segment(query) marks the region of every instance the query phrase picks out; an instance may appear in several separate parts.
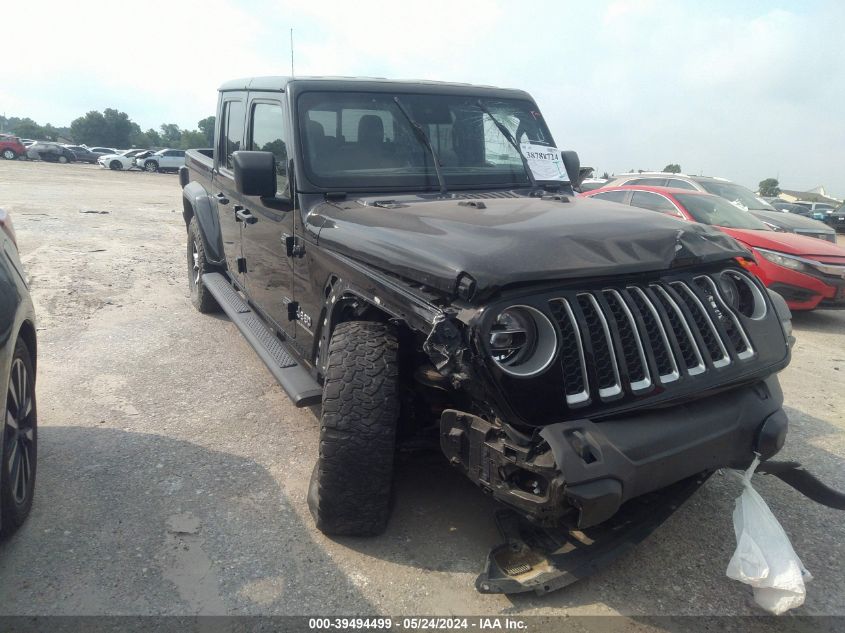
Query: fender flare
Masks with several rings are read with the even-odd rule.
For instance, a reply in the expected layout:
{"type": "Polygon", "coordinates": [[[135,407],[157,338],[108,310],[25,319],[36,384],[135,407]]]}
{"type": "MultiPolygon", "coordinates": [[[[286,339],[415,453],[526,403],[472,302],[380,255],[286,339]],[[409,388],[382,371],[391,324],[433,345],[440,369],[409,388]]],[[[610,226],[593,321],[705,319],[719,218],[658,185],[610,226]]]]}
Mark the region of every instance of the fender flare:
{"type": "Polygon", "coordinates": [[[187,227],[192,217],[196,217],[199,228],[204,244],[207,260],[214,265],[225,266],[225,254],[218,216],[216,209],[216,202],[211,199],[203,186],[196,182],[190,182],[183,189],[183,217],[187,227]]]}
{"type": "MultiPolygon", "coordinates": [[[[324,370],[329,340],[337,324],[349,318],[343,315],[350,309],[357,320],[393,322],[425,337],[443,314],[439,308],[422,300],[375,270],[368,269],[368,275],[364,278],[355,279],[355,274],[341,277],[339,272],[331,274],[323,287],[323,300],[315,333],[314,359],[319,371],[324,370]],[[366,278],[366,284],[358,283],[366,278]]],[[[366,269],[360,264],[341,258],[348,265],[359,272],[366,269]]]]}

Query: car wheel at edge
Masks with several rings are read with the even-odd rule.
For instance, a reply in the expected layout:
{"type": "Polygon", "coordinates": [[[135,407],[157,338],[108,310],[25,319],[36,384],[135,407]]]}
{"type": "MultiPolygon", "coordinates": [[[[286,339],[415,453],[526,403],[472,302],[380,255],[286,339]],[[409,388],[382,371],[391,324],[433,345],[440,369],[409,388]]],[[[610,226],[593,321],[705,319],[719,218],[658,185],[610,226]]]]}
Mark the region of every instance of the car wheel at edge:
{"type": "Polygon", "coordinates": [[[114,160],[110,162],[109,167],[112,170],[122,170],[122,165],[119,160],[114,160]]]}
{"type": "Polygon", "coordinates": [[[13,160],[17,158],[17,154],[12,150],[11,149],[7,149],[3,151],[2,155],[4,159],[9,160],[13,160]]]}
{"type": "Polygon", "coordinates": [[[60,155],[57,160],[60,164],[66,164],[69,162],[67,157],[63,155],[60,155]]]}
{"type": "Polygon", "coordinates": [[[155,161],[149,160],[151,161],[146,161],[144,165],[144,170],[148,172],[153,173],[158,171],[158,165],[155,161]]]}
{"type": "Polygon", "coordinates": [[[10,534],[23,524],[31,509],[34,495],[37,460],[37,414],[34,384],[35,375],[29,350],[25,342],[20,338],[16,344],[7,386],[5,422],[3,426],[0,467],[0,504],[2,511],[2,527],[0,535],[5,536],[10,534]]]}

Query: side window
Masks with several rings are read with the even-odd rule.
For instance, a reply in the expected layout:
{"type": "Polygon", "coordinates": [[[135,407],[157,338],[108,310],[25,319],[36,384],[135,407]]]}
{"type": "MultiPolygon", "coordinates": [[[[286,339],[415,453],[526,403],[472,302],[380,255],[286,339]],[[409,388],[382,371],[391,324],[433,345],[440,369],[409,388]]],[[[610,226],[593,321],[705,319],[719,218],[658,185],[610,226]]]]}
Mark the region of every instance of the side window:
{"type": "Polygon", "coordinates": [[[183,150],[177,150],[173,152],[173,155],[177,157],[184,157],[185,153],[185,151],[183,150]]]}
{"type": "Polygon", "coordinates": [[[668,179],[668,185],[669,187],[685,189],[690,190],[696,190],[696,188],[690,183],[684,180],[676,179],[668,179]]]}
{"type": "Polygon", "coordinates": [[[259,103],[254,104],[252,109],[250,139],[249,149],[253,150],[270,152],[274,154],[277,177],[277,193],[284,196],[289,196],[287,171],[288,163],[288,156],[285,139],[286,135],[285,115],[282,106],[277,103],[259,103]]]}
{"type": "Polygon", "coordinates": [[[628,191],[611,191],[597,194],[590,197],[605,200],[620,203],[624,203],[628,191]]]}
{"type": "Polygon", "coordinates": [[[228,101],[224,103],[223,117],[223,125],[220,144],[221,144],[220,158],[219,163],[228,169],[233,170],[232,154],[240,150],[243,139],[244,125],[244,104],[240,101],[228,101]]]}
{"type": "Polygon", "coordinates": [[[630,185],[653,186],[666,186],[666,178],[641,178],[630,181],[629,181],[624,184],[630,185]]]}
{"type": "Polygon", "coordinates": [[[679,216],[679,213],[675,206],[667,199],[662,196],[649,192],[635,191],[632,196],[631,205],[641,208],[656,211],[670,215],[679,216]]]}

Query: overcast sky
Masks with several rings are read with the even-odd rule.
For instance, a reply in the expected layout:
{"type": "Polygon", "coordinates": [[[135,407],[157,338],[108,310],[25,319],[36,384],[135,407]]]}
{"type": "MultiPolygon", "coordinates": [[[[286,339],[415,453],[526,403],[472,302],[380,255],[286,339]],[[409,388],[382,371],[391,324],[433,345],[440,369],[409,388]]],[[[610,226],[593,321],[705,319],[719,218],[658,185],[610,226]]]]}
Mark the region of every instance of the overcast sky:
{"type": "Polygon", "coordinates": [[[357,75],[470,82],[526,89],[535,97],[560,147],[578,151],[583,164],[608,172],[659,168],[677,162],[688,172],[723,176],[755,188],[762,178],[779,176],[783,188],[804,189],[823,184],[837,198],[845,195],[845,1],[724,1],[690,2],[639,0],[557,2],[486,0],[305,1],[149,0],[134,2],[11,0],[3,5],[3,59],[0,63],[0,111],[8,116],[30,116],[41,124],[65,125],[88,110],[117,107],[146,129],[168,121],[194,129],[198,120],[214,112],[217,86],[227,79],[251,75],[290,73],[289,28],[294,28],[296,74],[357,75]]]}

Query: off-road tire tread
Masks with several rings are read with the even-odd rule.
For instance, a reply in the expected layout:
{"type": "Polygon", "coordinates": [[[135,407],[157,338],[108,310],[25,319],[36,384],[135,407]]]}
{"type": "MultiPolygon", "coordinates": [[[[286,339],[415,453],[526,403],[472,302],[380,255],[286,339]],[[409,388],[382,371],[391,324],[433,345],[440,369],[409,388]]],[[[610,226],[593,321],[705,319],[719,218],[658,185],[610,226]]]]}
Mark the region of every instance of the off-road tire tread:
{"type": "MultiPolygon", "coordinates": [[[[202,282],[202,277],[195,286],[192,282],[192,270],[188,269],[191,302],[198,311],[203,314],[216,313],[221,311],[219,304],[202,282]]],[[[198,225],[196,217],[192,217],[188,226],[187,256],[189,266],[192,258],[191,244],[193,240],[196,244],[199,257],[200,275],[213,272],[219,272],[218,268],[208,264],[204,251],[204,243],[198,225]]]]}
{"type": "Polygon", "coordinates": [[[394,327],[383,323],[354,321],[338,324],[330,341],[322,404],[319,455],[311,480],[308,502],[318,528],[326,534],[364,536],[376,535],[384,531],[389,517],[395,450],[396,427],[399,414],[399,393],[398,339],[394,327]]]}

